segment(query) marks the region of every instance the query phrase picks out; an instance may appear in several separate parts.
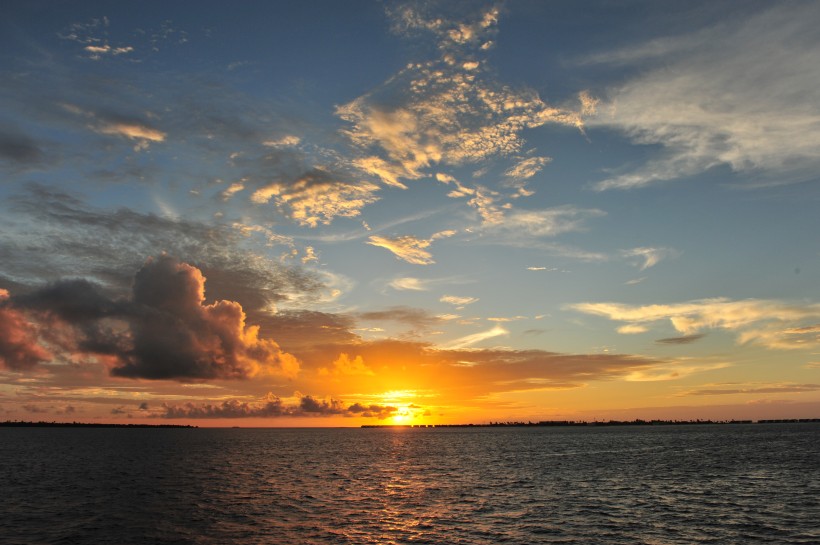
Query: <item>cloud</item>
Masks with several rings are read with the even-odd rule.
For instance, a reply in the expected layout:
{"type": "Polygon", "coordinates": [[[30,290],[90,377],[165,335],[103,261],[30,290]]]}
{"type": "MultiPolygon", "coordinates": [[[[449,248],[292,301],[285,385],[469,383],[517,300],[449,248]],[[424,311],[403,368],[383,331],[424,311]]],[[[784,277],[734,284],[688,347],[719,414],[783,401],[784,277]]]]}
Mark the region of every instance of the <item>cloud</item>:
{"type": "Polygon", "coordinates": [[[22,166],[32,165],[40,163],[44,160],[45,156],[40,144],[22,132],[8,128],[0,127],[0,159],[12,163],[22,166]]]}
{"type": "MultiPolygon", "coordinates": [[[[669,380],[677,368],[683,375],[691,365],[674,361],[619,354],[566,354],[537,350],[516,350],[496,348],[476,348],[477,343],[506,334],[502,328],[495,327],[486,331],[459,339],[446,347],[436,347],[424,342],[388,340],[360,341],[352,345],[334,344],[306,346],[298,354],[305,370],[326,367],[342,353],[358,355],[376,375],[359,379],[358,387],[369,384],[378,389],[392,383],[401,384],[402,389],[429,392],[446,404],[468,404],[491,394],[514,391],[551,389],[569,384],[581,387],[593,381],[624,380],[630,376],[637,380],[636,372],[644,371],[644,380],[652,379],[653,370],[662,369],[653,380],[669,380]]],[[[327,383],[326,379],[311,388],[318,388],[327,383]]]]}
{"type": "Polygon", "coordinates": [[[747,394],[797,393],[812,392],[820,391],[820,384],[803,384],[787,383],[785,384],[774,384],[762,386],[758,385],[739,388],[706,388],[687,391],[680,394],[682,396],[709,396],[724,395],[747,394]]]}
{"type": "Polygon", "coordinates": [[[62,351],[62,359],[71,361],[84,354],[108,358],[111,375],[132,378],[190,380],[207,379],[232,379],[274,374],[292,377],[299,372],[299,362],[291,355],[282,351],[273,340],[259,338],[260,326],[246,326],[244,311],[239,303],[223,300],[205,305],[205,279],[200,270],[166,255],[148,260],[135,275],[131,300],[110,300],[97,287],[84,280],[64,281],[13,300],[50,328],[40,333],[48,342],[62,351]]]}
{"type": "Polygon", "coordinates": [[[395,321],[407,324],[417,328],[424,328],[437,323],[441,320],[424,310],[410,307],[399,306],[384,310],[376,311],[360,312],[355,315],[358,319],[372,321],[395,321]]]}
{"type": "Polygon", "coordinates": [[[411,235],[400,236],[391,238],[378,235],[373,235],[368,238],[367,244],[384,248],[390,251],[399,259],[412,264],[421,265],[427,265],[435,263],[430,252],[426,250],[432,242],[432,239],[420,239],[411,235]]]}
{"type": "Polygon", "coordinates": [[[462,349],[495,337],[509,335],[509,331],[497,324],[491,329],[481,332],[469,335],[456,339],[448,344],[446,348],[451,349],[462,349]]]}
{"type": "Polygon", "coordinates": [[[676,256],[677,252],[673,250],[665,248],[639,247],[628,250],[624,250],[620,253],[627,258],[637,258],[642,261],[639,266],[640,270],[642,271],[652,267],[659,263],[663,259],[676,256]]]}
{"type": "Polygon", "coordinates": [[[412,277],[403,277],[399,278],[396,278],[390,281],[388,285],[392,288],[398,291],[425,291],[429,289],[429,281],[412,277]]]}
{"type": "Polygon", "coordinates": [[[596,209],[584,209],[571,206],[562,206],[553,208],[538,210],[514,210],[505,215],[501,221],[486,228],[491,233],[501,233],[507,236],[536,238],[553,237],[564,233],[584,230],[586,221],[592,218],[604,216],[606,212],[596,209]]]}
{"type": "Polygon", "coordinates": [[[321,170],[314,170],[304,174],[293,182],[275,182],[259,188],[251,195],[251,202],[258,204],[265,204],[272,200],[277,206],[286,211],[288,216],[301,225],[315,227],[321,224],[329,225],[335,217],[354,217],[359,216],[363,207],[378,200],[375,194],[379,186],[366,182],[351,182],[340,180],[321,170]]]}
{"type": "Polygon", "coordinates": [[[332,367],[328,368],[319,368],[319,375],[366,376],[373,376],[374,372],[365,363],[362,357],[357,355],[355,358],[351,359],[347,353],[342,353],[333,363],[332,367]]]}
{"type": "Polygon", "coordinates": [[[383,405],[354,403],[349,405],[337,399],[321,400],[309,395],[302,396],[297,405],[286,405],[277,395],[270,394],[256,402],[249,402],[232,399],[215,405],[206,403],[198,404],[190,403],[179,405],[164,404],[162,418],[175,419],[206,418],[212,419],[231,418],[310,417],[332,416],[330,415],[357,416],[384,419],[395,413],[397,408],[383,405]]]}
{"type": "Polygon", "coordinates": [[[531,178],[541,171],[545,165],[551,161],[551,159],[547,157],[532,157],[519,161],[516,165],[505,172],[505,176],[513,179],[522,180],[531,178]]]}
{"type": "Polygon", "coordinates": [[[525,143],[521,135],[524,130],[552,123],[582,128],[580,113],[550,106],[530,89],[513,89],[494,80],[484,65],[486,52],[491,46],[499,14],[498,8],[492,7],[455,20],[446,15],[438,17],[424,15],[419,5],[405,5],[387,8],[397,33],[408,36],[421,34],[426,42],[431,34],[437,46],[434,60],[412,62],[377,89],[337,108],[336,114],[350,125],[343,133],[361,150],[362,159],[359,165],[364,171],[377,176],[389,185],[402,185],[401,179],[412,180],[426,175],[426,170],[436,164],[458,165],[480,161],[493,156],[506,156],[520,151],[525,143]]]}
{"type": "Polygon", "coordinates": [[[647,332],[648,328],[645,326],[633,324],[628,324],[618,328],[617,332],[621,334],[639,334],[647,332]]]}
{"type": "Polygon", "coordinates": [[[138,123],[116,122],[104,123],[95,127],[95,131],[105,134],[122,136],[130,139],[143,140],[155,142],[161,142],[165,140],[166,134],[163,132],[146,125],[138,123]]]}
{"type": "Polygon", "coordinates": [[[152,126],[144,120],[129,116],[107,112],[99,112],[82,108],[74,104],[62,103],[62,108],[67,112],[87,119],[89,123],[88,128],[95,132],[100,134],[118,136],[137,141],[135,151],[146,150],[151,142],[164,142],[166,138],[166,133],[152,126]]]}
{"type": "Polygon", "coordinates": [[[23,313],[13,308],[9,303],[9,292],[0,288],[0,366],[13,370],[23,370],[31,368],[38,364],[52,359],[52,354],[39,343],[36,325],[27,319],[23,313]]]}
{"type": "Polygon", "coordinates": [[[663,344],[681,345],[682,344],[690,344],[699,340],[706,336],[703,334],[692,334],[694,335],[689,335],[677,337],[664,338],[656,340],[655,342],[663,344]]]}
{"type": "Polygon", "coordinates": [[[235,194],[244,190],[245,186],[243,181],[231,183],[229,187],[222,191],[221,195],[222,201],[227,201],[231,199],[235,194]]]}
{"type": "Polygon", "coordinates": [[[290,352],[298,352],[317,344],[354,345],[359,338],[351,332],[356,325],[355,320],[352,316],[341,314],[333,314],[309,310],[283,310],[271,315],[259,317],[257,323],[267,331],[275,331],[277,340],[283,348],[290,352]]]}
{"type": "Polygon", "coordinates": [[[738,12],[737,16],[687,34],[659,39],[635,47],[612,51],[587,60],[591,62],[615,63],[637,68],[638,75],[610,89],[598,109],[599,115],[587,119],[587,125],[616,128],[637,144],[661,146],[662,150],[641,167],[600,181],[596,189],[628,189],[693,175],[717,166],[728,166],[747,184],[783,184],[816,179],[819,161],[815,143],[820,141],[820,118],[815,107],[820,101],[820,67],[816,60],[820,52],[820,39],[815,31],[816,22],[820,19],[820,6],[814,3],[785,3],[766,6],[764,10],[738,12]]]}
{"type": "Polygon", "coordinates": [[[456,306],[461,307],[477,302],[480,298],[461,296],[445,295],[440,297],[439,301],[456,306]]]}
{"type": "Polygon", "coordinates": [[[790,304],[782,301],[753,299],[734,301],[724,298],[716,298],[691,301],[677,304],[636,306],[614,303],[586,303],[574,304],[566,307],[577,311],[639,326],[662,320],[668,320],[675,329],[686,336],[692,336],[705,329],[722,329],[736,333],[738,342],[742,344],[750,342],[774,349],[800,349],[820,346],[820,304],[790,304]]]}
{"type": "Polygon", "coordinates": [[[5,277],[30,288],[69,277],[90,279],[123,296],[128,295],[135,270],[142,266],[146,255],[153,255],[160,249],[186,262],[196,263],[208,279],[209,294],[216,299],[227,299],[239,302],[246,311],[253,313],[289,299],[319,297],[325,286],[315,274],[268,259],[248,249],[247,237],[235,228],[217,223],[208,224],[193,220],[175,219],[140,213],[124,208],[109,211],[90,207],[76,197],[48,187],[31,184],[24,193],[9,197],[6,202],[11,211],[0,233],[0,253],[5,277]]]}

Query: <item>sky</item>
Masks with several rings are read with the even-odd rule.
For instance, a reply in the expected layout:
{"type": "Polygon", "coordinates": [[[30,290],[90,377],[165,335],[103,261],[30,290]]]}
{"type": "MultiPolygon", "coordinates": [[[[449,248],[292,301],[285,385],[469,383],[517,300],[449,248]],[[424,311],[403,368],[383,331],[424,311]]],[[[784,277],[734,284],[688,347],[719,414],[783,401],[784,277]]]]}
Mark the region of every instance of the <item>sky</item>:
{"type": "Polygon", "coordinates": [[[820,17],[818,2],[468,1],[139,2],[5,1],[0,45],[0,420],[194,424],[202,426],[342,426],[560,420],[817,418],[820,414],[820,17]]]}

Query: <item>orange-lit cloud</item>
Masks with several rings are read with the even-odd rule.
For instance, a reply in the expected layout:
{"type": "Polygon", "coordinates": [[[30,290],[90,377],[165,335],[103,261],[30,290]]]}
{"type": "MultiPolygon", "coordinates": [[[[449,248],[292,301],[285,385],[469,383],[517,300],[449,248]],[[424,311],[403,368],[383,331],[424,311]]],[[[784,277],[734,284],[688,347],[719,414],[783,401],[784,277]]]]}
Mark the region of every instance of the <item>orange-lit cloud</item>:
{"type": "Polygon", "coordinates": [[[373,235],[368,238],[367,244],[387,249],[391,252],[399,259],[412,264],[421,265],[429,265],[435,262],[430,252],[426,250],[431,244],[432,240],[424,239],[420,239],[414,236],[410,235],[395,237],[387,237],[379,235],[373,235]]]}
{"type": "Polygon", "coordinates": [[[173,419],[194,419],[207,418],[211,419],[230,418],[298,417],[355,416],[384,419],[392,415],[397,411],[396,407],[372,404],[365,405],[360,403],[347,404],[335,399],[324,400],[308,395],[300,397],[298,404],[288,406],[277,396],[269,394],[264,398],[255,402],[235,400],[227,400],[219,404],[199,403],[188,403],[179,405],[165,404],[159,417],[173,419]]]}
{"type": "Polygon", "coordinates": [[[40,363],[50,360],[52,356],[46,348],[39,343],[37,332],[37,326],[28,320],[20,311],[16,310],[8,304],[9,294],[7,290],[0,289],[0,366],[14,370],[30,368],[40,363]]]}
{"type": "Polygon", "coordinates": [[[362,207],[378,200],[375,194],[379,186],[366,182],[348,182],[339,180],[320,170],[315,170],[302,176],[294,182],[276,182],[263,186],[252,193],[251,202],[258,204],[265,204],[272,200],[280,207],[295,221],[301,225],[315,227],[321,224],[329,224],[336,217],[354,217],[360,215],[362,207]]]}
{"type": "MultiPolygon", "coordinates": [[[[351,125],[344,133],[364,152],[359,165],[366,172],[377,175],[389,185],[402,185],[401,179],[418,179],[434,164],[457,165],[476,162],[492,156],[505,156],[519,151],[523,146],[522,131],[549,123],[583,127],[580,113],[547,105],[534,91],[527,89],[516,90],[494,81],[482,67],[480,59],[491,46],[498,19],[498,10],[494,6],[459,22],[428,18],[419,10],[405,6],[389,12],[399,33],[418,32],[431,33],[439,45],[440,58],[424,62],[410,63],[381,87],[338,108],[336,114],[351,125]]],[[[535,174],[540,159],[534,159],[512,174],[522,178],[535,174]]]]}

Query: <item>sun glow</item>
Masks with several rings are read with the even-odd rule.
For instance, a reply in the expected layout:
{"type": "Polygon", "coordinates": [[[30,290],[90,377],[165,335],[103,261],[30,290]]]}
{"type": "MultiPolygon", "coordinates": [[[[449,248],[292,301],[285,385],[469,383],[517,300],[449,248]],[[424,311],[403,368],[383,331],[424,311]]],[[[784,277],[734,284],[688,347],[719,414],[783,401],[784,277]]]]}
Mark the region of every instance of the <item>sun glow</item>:
{"type": "Polygon", "coordinates": [[[392,416],[393,423],[398,424],[410,424],[412,420],[413,416],[412,414],[404,410],[400,409],[400,411],[392,416]]]}

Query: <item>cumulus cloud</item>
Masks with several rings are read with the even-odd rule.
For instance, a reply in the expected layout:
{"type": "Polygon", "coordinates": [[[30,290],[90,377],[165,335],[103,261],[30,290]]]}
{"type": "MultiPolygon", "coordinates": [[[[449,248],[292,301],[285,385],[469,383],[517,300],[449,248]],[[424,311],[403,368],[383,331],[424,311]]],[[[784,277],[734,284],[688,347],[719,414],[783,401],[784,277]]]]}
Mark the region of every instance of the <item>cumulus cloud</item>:
{"type": "Polygon", "coordinates": [[[326,376],[330,375],[355,376],[373,376],[374,372],[365,363],[362,357],[358,355],[351,359],[347,353],[342,353],[333,363],[331,367],[327,368],[324,367],[319,369],[319,374],[326,376]]]}
{"type": "Polygon", "coordinates": [[[615,303],[583,303],[571,305],[567,308],[588,314],[600,316],[640,327],[662,320],[668,320],[675,329],[685,336],[693,336],[706,329],[722,329],[737,334],[737,341],[742,344],[750,342],[774,349],[790,349],[813,348],[820,346],[820,304],[792,304],[775,300],[754,299],[735,301],[725,298],[713,298],[676,304],[635,306],[615,303]]]}
{"type": "Polygon", "coordinates": [[[282,351],[273,340],[260,338],[260,326],[246,326],[244,311],[239,303],[222,300],[205,305],[205,279],[200,270],[167,255],[148,260],[135,276],[131,299],[113,301],[100,292],[99,288],[84,280],[64,281],[18,298],[14,301],[50,328],[40,333],[52,346],[61,350],[63,359],[71,360],[85,354],[107,357],[112,375],[133,378],[191,380],[206,379],[232,379],[274,374],[292,377],[299,372],[299,363],[294,356],[282,351]]]}
{"type": "Polygon", "coordinates": [[[259,338],[260,326],[245,326],[245,312],[238,303],[222,300],[205,306],[205,279],[199,270],[168,256],[163,256],[148,261],[136,275],[133,290],[133,303],[144,310],[140,317],[132,318],[131,325],[134,341],[133,355],[111,371],[116,375],[135,378],[242,378],[271,373],[277,373],[293,377],[299,372],[299,362],[291,355],[283,352],[273,340],[259,338]]]}
{"type": "Polygon", "coordinates": [[[820,135],[820,120],[815,105],[820,103],[820,68],[816,60],[820,52],[820,40],[815,29],[820,13],[820,6],[814,3],[783,3],[748,12],[688,34],[659,39],[634,47],[604,53],[587,60],[639,67],[638,75],[611,89],[598,109],[599,115],[586,120],[588,125],[611,127],[621,131],[636,144],[659,145],[663,150],[637,169],[614,175],[598,183],[597,189],[627,189],[693,175],[720,165],[728,166],[750,184],[780,184],[815,179],[820,162],[816,150],[820,135]]]}

